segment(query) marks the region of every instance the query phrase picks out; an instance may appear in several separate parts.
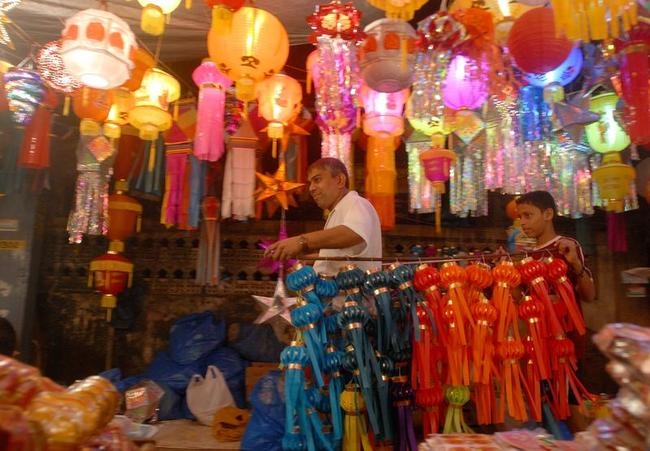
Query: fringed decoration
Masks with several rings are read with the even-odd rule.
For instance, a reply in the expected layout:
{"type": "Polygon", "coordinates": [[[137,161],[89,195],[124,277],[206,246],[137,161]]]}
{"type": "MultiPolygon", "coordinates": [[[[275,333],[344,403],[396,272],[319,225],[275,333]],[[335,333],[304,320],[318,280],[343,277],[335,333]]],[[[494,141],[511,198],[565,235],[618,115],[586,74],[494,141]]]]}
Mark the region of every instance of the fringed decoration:
{"type": "Polygon", "coordinates": [[[539,377],[543,380],[547,380],[550,376],[550,363],[546,344],[548,337],[548,332],[545,326],[544,315],[544,305],[536,296],[524,296],[524,297],[518,308],[520,318],[526,322],[528,327],[528,335],[530,343],[529,347],[532,352],[529,357],[533,361],[535,370],[539,372],[539,377]]]}
{"type": "Polygon", "coordinates": [[[345,412],[343,443],[342,451],[372,451],[372,447],[368,436],[366,421],[364,414],[365,406],[364,398],[359,395],[359,388],[349,383],[341,395],[340,404],[345,412]]]}
{"type": "Polygon", "coordinates": [[[443,431],[444,434],[455,433],[473,433],[473,431],[466,423],[464,419],[462,410],[464,405],[470,400],[470,392],[469,387],[462,385],[451,385],[446,388],[445,397],[449,405],[447,411],[443,431]]]}
{"type": "Polygon", "coordinates": [[[524,422],[528,419],[524,397],[524,391],[526,389],[524,376],[519,365],[519,361],[525,354],[525,349],[521,340],[510,336],[507,341],[499,343],[496,350],[497,354],[501,360],[501,383],[499,401],[499,408],[497,422],[502,423],[505,418],[504,413],[507,405],[507,411],[509,416],[518,421],[524,422]]]}
{"type": "Polygon", "coordinates": [[[576,299],[573,286],[567,275],[568,269],[568,265],[564,259],[550,257],[545,260],[547,268],[547,277],[555,289],[556,293],[565,307],[570,320],[570,327],[565,328],[565,333],[575,329],[579,335],[583,335],[587,332],[583,317],[576,299]]]}
{"type": "Polygon", "coordinates": [[[461,330],[464,330],[464,324],[457,324],[458,318],[458,310],[451,299],[447,297],[447,305],[442,311],[443,321],[447,324],[449,339],[446,348],[448,368],[447,379],[447,383],[457,386],[464,385],[469,385],[470,381],[469,371],[468,348],[467,343],[463,344],[461,336],[461,330]]]}
{"type": "Polygon", "coordinates": [[[443,324],[441,311],[443,306],[442,297],[438,286],[440,283],[440,275],[437,269],[430,265],[426,264],[419,264],[414,272],[413,281],[414,287],[422,293],[426,304],[433,315],[437,335],[440,345],[444,347],[448,339],[443,329],[439,326],[443,324]]]}
{"type": "Polygon", "coordinates": [[[306,442],[307,448],[311,451],[316,449],[313,443],[309,443],[305,434],[310,429],[305,405],[306,403],[304,390],[305,382],[305,369],[308,363],[307,353],[301,343],[293,341],[290,345],[283,350],[280,357],[280,360],[285,372],[285,433],[283,439],[283,444],[286,439],[288,444],[296,442],[301,437],[296,437],[296,426],[302,434],[302,440],[306,442]]]}
{"type": "Polygon", "coordinates": [[[163,198],[163,208],[161,208],[161,223],[169,227],[178,224],[180,217],[181,207],[185,181],[186,173],[186,166],[188,154],[186,149],[167,151],[166,159],[165,192],[163,198]]]}
{"type": "Polygon", "coordinates": [[[570,390],[572,392],[579,405],[580,410],[584,415],[588,415],[584,400],[593,398],[579,380],[575,373],[577,366],[574,343],[566,337],[562,336],[553,340],[551,344],[551,368],[553,376],[551,381],[554,385],[552,392],[554,396],[551,403],[552,409],[558,419],[563,420],[571,415],[568,399],[570,390]]]}
{"type": "Polygon", "coordinates": [[[493,339],[491,331],[493,325],[496,321],[498,316],[497,309],[481,293],[480,300],[474,303],[470,308],[476,324],[473,334],[472,341],[472,351],[473,373],[472,381],[476,383],[487,384],[490,382],[490,374],[492,366],[493,348],[493,339]]]}
{"type": "Polygon", "coordinates": [[[219,199],[213,196],[207,196],[203,199],[202,206],[203,220],[201,226],[201,232],[197,259],[196,284],[203,285],[215,286],[219,284],[220,278],[220,251],[221,247],[219,214],[220,208],[220,204],[219,199]]]}
{"type": "Polygon", "coordinates": [[[365,280],[363,285],[365,294],[374,298],[378,316],[377,323],[377,330],[376,347],[379,353],[384,354],[388,352],[391,340],[395,332],[391,309],[392,300],[390,290],[390,286],[391,282],[389,274],[379,268],[375,268],[366,272],[365,280]]]}
{"type": "Polygon", "coordinates": [[[469,306],[480,300],[480,294],[486,289],[492,285],[493,281],[491,268],[488,264],[480,262],[475,262],[468,265],[465,269],[467,277],[467,302],[469,306]]]}
{"type": "Polygon", "coordinates": [[[464,325],[468,324],[474,329],[474,321],[469,310],[464,290],[464,286],[467,280],[467,276],[464,268],[460,266],[455,262],[447,262],[442,265],[440,269],[441,284],[447,289],[447,293],[451,302],[450,305],[453,310],[454,318],[454,322],[458,336],[460,345],[465,346],[469,345],[464,325]]]}
{"type": "Polygon", "coordinates": [[[413,390],[408,381],[408,377],[404,376],[393,377],[393,384],[391,392],[393,401],[393,405],[397,412],[398,431],[397,442],[394,447],[395,450],[404,451],[417,451],[417,443],[413,423],[412,414],[413,390]]]}
{"type": "Polygon", "coordinates": [[[526,384],[529,390],[527,393],[529,396],[529,400],[528,404],[530,408],[530,414],[535,422],[541,422],[543,418],[542,415],[542,391],[539,366],[537,360],[539,357],[537,347],[533,339],[530,335],[525,338],[524,343],[526,354],[526,365],[525,372],[526,384]]]}
{"type": "Polygon", "coordinates": [[[174,146],[169,146],[166,150],[162,134],[156,141],[145,141],[142,164],[139,167],[139,172],[136,178],[134,190],[149,196],[158,198],[163,196],[164,185],[166,181],[165,168],[165,157],[166,151],[171,152],[175,151],[189,153],[190,148],[186,145],[178,147],[174,146]]]}
{"type": "MultiPolygon", "coordinates": [[[[378,397],[381,411],[386,413],[391,412],[390,405],[390,380],[395,370],[395,366],[393,360],[387,356],[377,353],[377,359],[380,370],[381,383],[378,384],[378,397]]],[[[389,442],[393,440],[394,436],[394,429],[392,419],[392,415],[388,414],[382,414],[382,422],[385,433],[383,437],[384,441],[389,442]]]]}
{"type": "Polygon", "coordinates": [[[328,391],[330,406],[331,422],[333,431],[332,438],[333,448],[340,449],[343,436],[343,421],[341,411],[341,407],[339,402],[342,390],[341,360],[342,352],[338,350],[332,345],[327,345],[323,368],[326,374],[329,376],[328,391]]]}
{"type": "Polygon", "coordinates": [[[294,326],[299,329],[306,347],[308,357],[311,363],[313,369],[312,374],[316,381],[319,387],[323,387],[324,385],[321,369],[323,365],[324,357],[323,353],[324,343],[321,339],[321,334],[318,332],[321,327],[320,320],[322,316],[322,310],[318,305],[311,303],[306,303],[300,294],[299,299],[296,305],[297,307],[290,311],[291,321],[294,326]]]}
{"type": "Polygon", "coordinates": [[[509,325],[506,319],[510,317],[509,313],[511,309],[514,309],[514,302],[511,294],[511,290],[520,284],[521,278],[520,274],[514,266],[513,262],[508,260],[498,262],[492,271],[494,285],[492,291],[492,301],[498,312],[498,324],[496,332],[496,339],[498,342],[505,341],[508,334],[509,325]]]}
{"type": "Polygon", "coordinates": [[[431,434],[436,434],[440,431],[441,417],[441,407],[443,400],[443,395],[442,386],[440,384],[431,388],[425,388],[416,390],[415,395],[415,400],[416,404],[422,411],[422,425],[424,437],[428,437],[431,434]]]}
{"type": "Polygon", "coordinates": [[[548,333],[553,337],[564,336],[564,331],[554,309],[550,296],[545,278],[547,270],[546,266],[543,262],[530,257],[526,257],[519,262],[519,270],[523,282],[529,287],[530,291],[536,295],[543,303],[547,321],[548,333]]]}
{"type": "Polygon", "coordinates": [[[410,313],[410,326],[411,326],[415,341],[420,341],[420,335],[419,322],[417,314],[417,306],[419,295],[414,289],[412,281],[414,273],[413,267],[411,265],[401,264],[394,264],[389,267],[391,272],[391,276],[398,289],[398,292],[403,305],[408,306],[410,313]]]}

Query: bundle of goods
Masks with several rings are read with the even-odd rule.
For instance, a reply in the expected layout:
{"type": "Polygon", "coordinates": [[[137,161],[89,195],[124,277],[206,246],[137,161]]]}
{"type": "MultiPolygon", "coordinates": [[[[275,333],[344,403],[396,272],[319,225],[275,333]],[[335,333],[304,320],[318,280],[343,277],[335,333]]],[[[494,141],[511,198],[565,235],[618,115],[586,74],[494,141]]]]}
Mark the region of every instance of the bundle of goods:
{"type": "Polygon", "coordinates": [[[576,377],[578,355],[574,339],[587,332],[566,261],[548,252],[514,261],[503,259],[491,263],[450,259],[412,265],[399,263],[365,272],[351,263],[340,270],[334,279],[318,276],[311,266],[296,265],[286,279],[286,285],[299,296],[295,307],[291,311],[291,322],[296,328],[296,340],[282,352],[281,361],[285,370],[286,417],[283,447],[303,446],[334,450],[342,444],[353,447],[391,443],[414,450],[417,445],[412,413],[421,410],[424,436],[439,433],[472,433],[471,425],[503,424],[508,417],[521,422],[542,422],[555,438],[565,440],[571,437],[561,421],[570,417],[569,398],[574,397],[585,416],[592,397],[576,377]]]}
{"type": "Polygon", "coordinates": [[[592,442],[591,450],[625,449],[630,450],[646,450],[650,448],[650,329],[631,324],[616,323],[607,325],[593,337],[595,344],[610,360],[606,367],[607,371],[620,386],[617,397],[609,402],[602,417],[592,423],[585,434],[592,442]]]}
{"type": "Polygon", "coordinates": [[[109,424],[113,417],[119,401],[118,393],[109,381],[98,376],[91,376],[65,388],[42,376],[37,368],[32,367],[0,354],[0,443],[3,449],[9,451],[29,449],[49,451],[74,451],[83,449],[93,450],[97,449],[126,451],[135,449],[119,427],[109,424]]]}

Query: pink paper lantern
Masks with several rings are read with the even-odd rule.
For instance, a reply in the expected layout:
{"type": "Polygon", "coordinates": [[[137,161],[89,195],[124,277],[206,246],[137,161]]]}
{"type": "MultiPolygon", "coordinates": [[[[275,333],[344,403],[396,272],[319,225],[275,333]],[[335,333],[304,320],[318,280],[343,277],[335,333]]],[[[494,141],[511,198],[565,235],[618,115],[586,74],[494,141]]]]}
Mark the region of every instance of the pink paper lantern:
{"type": "Polygon", "coordinates": [[[210,161],[216,161],[220,159],[225,151],[224,144],[224,122],[226,89],[232,85],[232,81],[221,72],[213,61],[205,60],[192,73],[193,80],[200,89],[199,94],[195,141],[194,146],[194,154],[199,160],[210,161]]]}
{"type": "Polygon", "coordinates": [[[376,91],[363,84],[360,94],[364,107],[365,112],[363,122],[363,130],[367,135],[380,137],[399,136],[403,134],[404,130],[404,125],[403,110],[409,91],[408,89],[389,93],[376,91]]]}
{"type": "Polygon", "coordinates": [[[442,94],[444,105],[455,110],[468,109],[475,109],[479,107],[487,100],[488,94],[488,87],[486,75],[486,70],[465,56],[459,54],[452,59],[448,67],[446,76],[443,82],[442,94]]]}

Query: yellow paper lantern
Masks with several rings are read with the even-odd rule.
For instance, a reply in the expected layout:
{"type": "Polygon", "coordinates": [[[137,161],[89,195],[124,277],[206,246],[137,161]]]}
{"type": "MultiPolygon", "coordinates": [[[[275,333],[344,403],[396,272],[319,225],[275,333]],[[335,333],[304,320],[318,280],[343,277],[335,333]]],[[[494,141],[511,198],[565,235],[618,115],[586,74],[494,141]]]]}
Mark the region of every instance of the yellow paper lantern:
{"type": "Polygon", "coordinates": [[[119,138],[121,135],[121,126],[128,124],[129,112],[134,107],[134,98],[132,93],[128,89],[121,87],[123,88],[117,88],[112,91],[112,104],[104,124],[103,128],[105,136],[115,139],[119,138]]]}
{"type": "Polygon", "coordinates": [[[624,199],[629,195],[631,181],[635,178],[636,172],[632,166],[621,162],[620,153],[616,152],[612,152],[604,155],[602,165],[593,170],[592,176],[599,189],[601,199],[607,211],[620,212],[624,211],[624,199]]]}
{"type": "Polygon", "coordinates": [[[277,17],[267,11],[249,6],[244,6],[233,14],[231,28],[229,33],[217,32],[210,28],[207,40],[209,56],[218,66],[220,70],[236,83],[236,95],[239,100],[246,102],[255,100],[255,84],[268,76],[280,71],[288,58],[289,50],[289,41],[287,33],[284,27],[277,17]]]}
{"type": "Polygon", "coordinates": [[[300,83],[290,76],[283,74],[276,74],[258,83],[257,88],[258,111],[261,116],[269,122],[267,129],[268,136],[273,139],[278,139],[283,138],[284,128],[290,121],[296,117],[301,108],[302,96],[302,89],[300,83]]]}
{"type": "Polygon", "coordinates": [[[145,74],[140,88],[134,92],[134,107],[129,111],[128,120],[135,127],[139,129],[139,135],[142,140],[153,140],[157,139],[159,132],[169,129],[172,124],[172,117],[168,110],[171,103],[179,99],[180,95],[180,84],[176,79],[167,73],[157,68],[152,68],[145,74]]]}
{"type": "Polygon", "coordinates": [[[589,144],[593,150],[600,153],[617,152],[621,151],[631,144],[629,136],[616,120],[614,115],[619,98],[614,92],[607,92],[595,96],[590,99],[589,109],[593,112],[598,113],[602,116],[599,121],[590,124],[585,127],[585,133],[589,144]]]}
{"type": "Polygon", "coordinates": [[[143,8],[141,16],[141,30],[150,35],[158,36],[163,33],[165,28],[166,16],[172,13],[179,5],[182,0],[137,0],[143,8]]]}

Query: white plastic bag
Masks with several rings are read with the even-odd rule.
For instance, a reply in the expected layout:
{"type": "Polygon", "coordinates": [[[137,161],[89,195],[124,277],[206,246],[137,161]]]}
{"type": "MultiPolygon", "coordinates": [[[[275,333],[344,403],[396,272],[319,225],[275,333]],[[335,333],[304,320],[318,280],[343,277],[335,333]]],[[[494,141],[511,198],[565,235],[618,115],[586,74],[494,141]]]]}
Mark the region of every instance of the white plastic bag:
{"type": "Polygon", "coordinates": [[[211,426],[215,412],[226,406],[235,406],[235,402],[222,373],[216,366],[210,365],[207,369],[205,377],[195,374],[190,381],[186,390],[186,398],[189,409],[199,422],[205,425],[211,426]]]}

